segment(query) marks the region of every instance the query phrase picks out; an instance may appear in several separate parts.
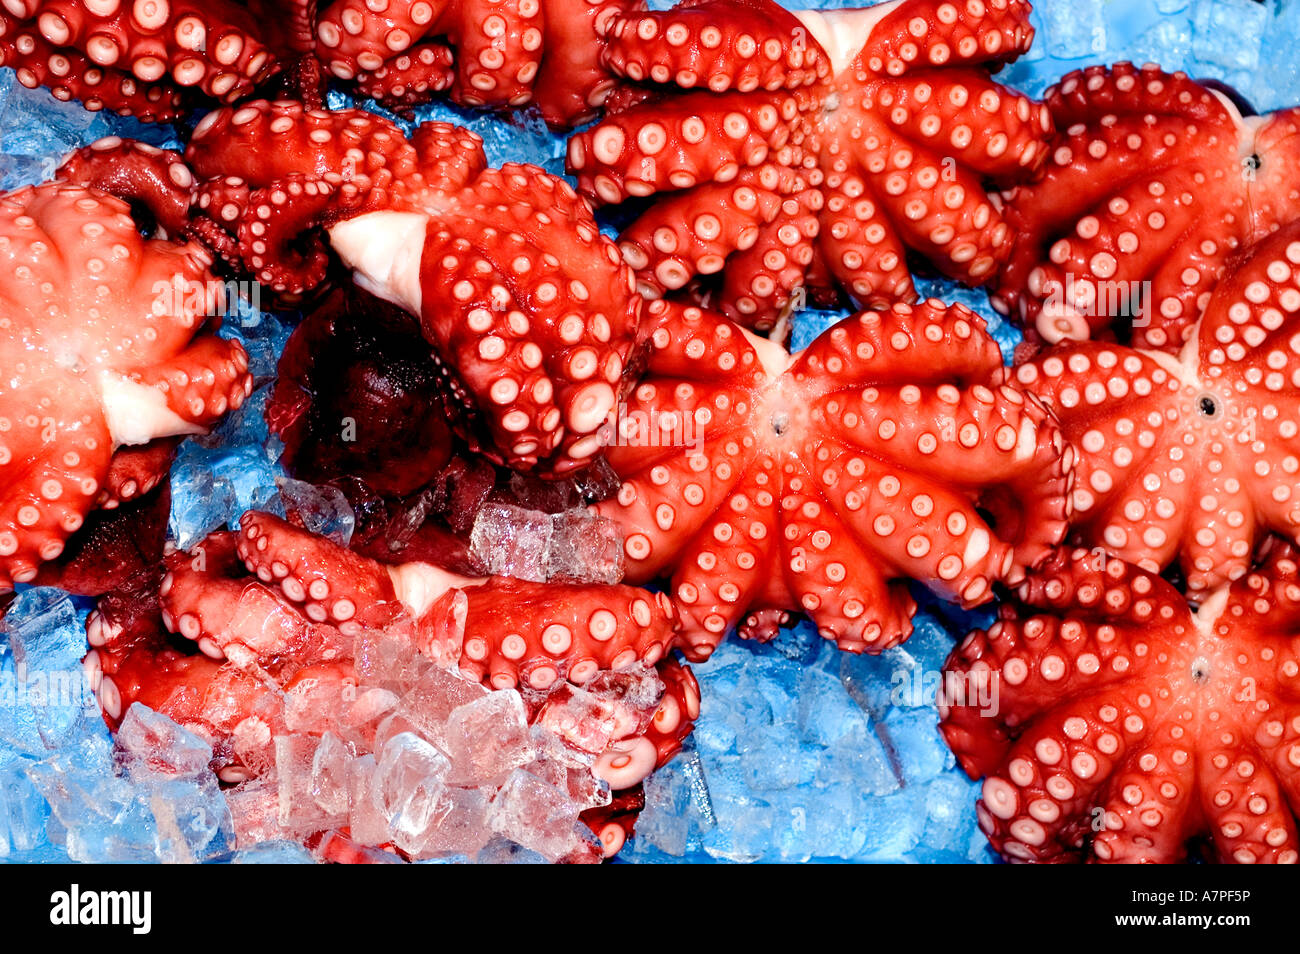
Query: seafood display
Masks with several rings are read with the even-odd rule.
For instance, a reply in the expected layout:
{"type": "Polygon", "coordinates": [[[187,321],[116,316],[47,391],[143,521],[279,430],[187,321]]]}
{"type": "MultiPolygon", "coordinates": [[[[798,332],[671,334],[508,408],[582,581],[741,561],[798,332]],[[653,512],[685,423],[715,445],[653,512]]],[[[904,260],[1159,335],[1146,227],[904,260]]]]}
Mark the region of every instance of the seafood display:
{"type": "MultiPolygon", "coordinates": [[[[893,0],[860,8],[787,8],[774,0],[395,0],[5,1],[0,7],[0,118],[97,114],[38,178],[15,162],[0,204],[0,703],[0,854],[18,860],[408,862],[759,860],[1294,863],[1300,859],[1300,722],[1292,688],[1300,669],[1300,106],[1249,103],[1250,70],[1200,71],[1213,54],[1197,12],[1195,55],[1155,65],[1097,59],[1057,0],[893,0]]],[[[1253,7],[1243,23],[1292,15],[1253,7]]]]}

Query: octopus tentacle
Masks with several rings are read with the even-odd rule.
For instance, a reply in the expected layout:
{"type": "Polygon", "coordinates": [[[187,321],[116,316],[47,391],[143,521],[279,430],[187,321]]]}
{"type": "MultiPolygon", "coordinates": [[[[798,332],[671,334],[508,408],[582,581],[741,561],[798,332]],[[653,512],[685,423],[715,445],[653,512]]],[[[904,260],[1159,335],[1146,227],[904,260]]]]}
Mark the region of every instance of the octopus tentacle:
{"type": "Polygon", "coordinates": [[[329,627],[314,625],[272,590],[248,579],[244,572],[242,539],[227,531],[209,535],[189,553],[177,552],[166,559],[167,572],[160,587],[160,605],[165,626],[171,631],[195,641],[202,653],[216,660],[228,660],[245,668],[290,654],[304,661],[338,656],[344,651],[338,635],[329,627]]]}
{"type": "Polygon", "coordinates": [[[769,165],[742,171],[733,182],[708,184],[690,193],[666,196],[621,233],[619,246],[625,261],[634,267],[641,292],[655,298],[685,286],[693,276],[719,273],[731,252],[754,248],[763,227],[775,220],[782,207],[779,167],[769,165]]]}
{"type": "Polygon", "coordinates": [[[662,658],[673,641],[672,610],[666,599],[630,587],[548,583],[540,584],[505,578],[466,578],[421,562],[388,567],[324,541],[269,514],[248,513],[241,523],[238,551],[248,568],[266,582],[276,584],[288,600],[301,605],[309,618],[338,627],[343,633],[358,632],[367,612],[380,603],[399,605],[418,620],[436,620],[448,613],[459,592],[467,598],[460,668],[499,689],[523,682],[543,690],[560,678],[584,685],[603,670],[623,668],[639,661],[651,666],[662,658]],[[520,615],[519,605],[532,607],[532,613],[520,615]]]}
{"type": "Polygon", "coordinates": [[[182,89],[166,81],[143,83],[128,72],[100,66],[80,52],[51,43],[37,31],[22,28],[18,21],[0,12],[0,64],[14,69],[18,81],[28,88],[48,87],[55,98],[65,102],[76,98],[90,111],[108,110],[123,115],[132,115],[144,121],[167,122],[182,118],[186,112],[182,89]]]}
{"type": "Polygon", "coordinates": [[[130,380],[161,392],[168,408],[178,417],[192,424],[196,430],[203,430],[220,420],[228,411],[238,409],[251,393],[253,382],[248,370],[248,357],[239,342],[208,336],[197,340],[184,350],[168,360],[131,373],[130,380]]]}
{"type": "Polygon", "coordinates": [[[237,227],[237,253],[259,280],[276,292],[291,293],[319,286],[324,281],[329,265],[329,256],[321,241],[309,242],[305,250],[300,251],[295,247],[304,232],[309,232],[330,213],[336,213],[340,203],[331,184],[311,176],[292,174],[277,181],[276,186],[249,191],[248,208],[255,211],[242,217],[237,227]]]}
{"type": "Polygon", "coordinates": [[[603,32],[607,39],[603,57],[606,65],[635,82],[675,83],[682,88],[704,86],[715,92],[789,89],[816,83],[829,73],[829,61],[815,44],[791,45],[788,38],[800,27],[795,16],[777,7],[738,0],[723,0],[706,5],[682,5],[667,11],[629,13],[608,19],[603,32]]]}
{"type": "Polygon", "coordinates": [[[460,103],[479,106],[520,105],[528,101],[542,55],[541,5],[531,0],[475,0],[471,2],[434,4],[412,0],[390,0],[380,18],[362,0],[337,0],[323,11],[316,30],[331,73],[343,79],[353,79],[359,72],[380,70],[393,54],[401,54],[424,38],[445,35],[458,50],[453,97],[460,103]]]}
{"type": "Polygon", "coordinates": [[[179,155],[146,144],[107,136],[69,156],[55,173],[60,180],[97,189],[124,199],[142,202],[169,236],[182,237],[187,227],[192,194],[195,183],[193,175],[179,155]]]}
{"type": "Polygon", "coordinates": [[[362,72],[357,75],[357,88],[364,95],[372,98],[399,112],[409,109],[428,101],[431,95],[451,88],[455,77],[453,53],[449,46],[438,43],[422,43],[375,70],[362,72]]]}
{"type": "Polygon", "coordinates": [[[609,22],[623,10],[638,7],[641,3],[628,0],[612,3],[607,0],[549,0],[545,5],[544,54],[533,88],[533,100],[547,123],[556,128],[571,128],[593,119],[618,81],[604,62],[604,42],[609,22]]]}
{"type": "MultiPolygon", "coordinates": [[[[265,583],[277,586],[287,599],[304,607],[304,612],[313,620],[331,623],[347,634],[360,631],[355,618],[384,603],[396,604],[398,594],[389,572],[380,564],[328,542],[269,514],[251,511],[242,518],[237,544],[239,557],[247,568],[265,583]]],[[[442,584],[444,589],[454,581],[450,578],[442,584]]]]}
{"type": "Polygon", "coordinates": [[[96,506],[105,509],[111,509],[146,495],[167,478],[180,437],[157,439],[141,446],[119,448],[112,456],[108,474],[96,500],[96,506]]]}
{"type": "Polygon", "coordinates": [[[233,5],[214,6],[192,0],[174,0],[166,5],[132,5],[129,15],[121,3],[89,5],[75,0],[53,0],[43,5],[37,23],[41,34],[52,43],[84,49],[97,64],[128,70],[144,82],[154,82],[166,74],[179,86],[194,86],[215,99],[230,101],[246,95],[274,64],[268,49],[251,37],[250,25],[233,5]]]}
{"type": "Polygon", "coordinates": [[[569,140],[568,162],[583,191],[610,203],[665,190],[688,188],[702,182],[729,182],[743,166],[758,166],[790,139],[789,124],[802,108],[795,95],[696,92],[672,99],[631,107],[569,140]]]}
{"type": "Polygon", "coordinates": [[[933,150],[955,160],[956,165],[991,178],[1014,178],[1039,161],[1046,114],[1040,106],[1030,99],[978,74],[954,77],[939,73],[922,86],[901,79],[878,82],[875,95],[886,121],[901,136],[914,142],[930,144],[933,150]]]}
{"type": "Polygon", "coordinates": [[[893,227],[890,219],[867,192],[867,187],[860,171],[849,172],[833,171],[826,178],[826,199],[818,248],[820,260],[860,308],[884,309],[894,302],[913,302],[916,297],[912,277],[906,262],[906,248],[893,227]]]}
{"type": "Polygon", "coordinates": [[[815,243],[820,230],[818,215],[824,202],[819,190],[806,189],[782,201],[781,219],[768,222],[759,231],[757,240],[751,248],[733,256],[724,275],[721,311],[730,318],[759,331],[771,330],[792,304],[797,290],[802,288],[806,272],[815,252],[815,243]]]}
{"type": "Polygon", "coordinates": [[[51,387],[51,382],[58,379],[51,368],[43,368],[40,356],[34,355],[12,369],[29,377],[0,395],[0,590],[34,579],[40,563],[58,557],[68,536],[80,528],[107,477],[113,446],[99,403],[85,386],[51,387]]]}

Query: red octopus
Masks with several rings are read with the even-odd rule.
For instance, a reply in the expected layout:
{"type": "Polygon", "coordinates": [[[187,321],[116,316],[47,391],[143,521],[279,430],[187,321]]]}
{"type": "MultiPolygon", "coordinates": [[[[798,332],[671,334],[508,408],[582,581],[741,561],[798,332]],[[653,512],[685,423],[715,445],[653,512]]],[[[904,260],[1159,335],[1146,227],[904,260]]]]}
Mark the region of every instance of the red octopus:
{"type": "Polygon", "coordinates": [[[52,183],[0,196],[0,252],[5,278],[0,285],[0,489],[0,591],[35,578],[42,563],[56,559],[91,511],[144,495],[167,474],[176,435],[201,433],[248,397],[252,382],[241,345],[217,337],[217,287],[208,253],[196,244],[142,238],[127,204],[107,194],[67,183],[52,183]]]}
{"type": "Polygon", "coordinates": [[[1213,292],[1179,357],[1099,342],[1073,342],[1050,349],[1014,370],[1016,380],[1051,406],[1078,454],[1073,518],[1076,541],[1103,548],[1152,571],[1179,563],[1190,593],[1198,596],[1248,572],[1256,546],[1273,531],[1300,542],[1300,444],[1295,389],[1300,383],[1300,226],[1298,222],[1261,243],[1213,292]]]}
{"type": "Polygon", "coordinates": [[[963,307],[930,302],[846,318],[796,356],[712,313],[656,301],[648,374],[621,410],[608,461],[625,480],[615,499],[597,505],[597,511],[623,525],[628,581],[640,583],[670,572],[684,650],[692,660],[706,659],[729,628],[740,622],[742,635],[770,638],[790,610],[802,610],[844,650],[879,652],[908,636],[915,606],[904,581],[914,578],[969,607],[991,600],[995,581],[1016,581],[1064,537],[1074,453],[1038,401],[1013,384],[1001,384],[1001,354],[978,317],[963,307]]]}
{"type": "Polygon", "coordinates": [[[913,252],[949,277],[974,286],[988,283],[1006,259],[1012,234],[988,185],[1009,186],[1035,173],[1045,160],[1052,126],[1047,109],[991,80],[990,71],[1026,52],[1033,36],[1025,0],[902,0],[862,10],[790,13],[766,0],[712,0],[663,12],[622,15],[599,21],[608,42],[602,60],[617,74],[648,85],[610,100],[605,120],[571,139],[567,162],[585,196],[605,205],[659,193],[664,197],[624,231],[619,244],[645,295],[656,297],[681,291],[750,327],[766,330],[806,298],[803,288],[821,296],[837,283],[857,307],[879,308],[916,298],[908,257],[913,252]]]}
{"type": "MultiPolygon", "coordinates": [[[[133,702],[142,702],[213,741],[223,780],[234,783],[260,773],[276,736],[303,729],[304,712],[332,686],[355,711],[376,699],[356,690],[362,670],[379,665],[377,650],[355,640],[379,627],[408,647],[401,655],[418,655],[496,690],[517,686],[537,696],[531,720],[580,745],[586,727],[567,722],[565,701],[580,685],[618,700],[619,672],[635,664],[658,665],[667,689],[647,722],[636,713],[645,700],[611,701],[612,740],[602,752],[592,752],[595,773],[617,791],[633,793],[645,775],[676,754],[699,712],[699,689],[689,671],[664,655],[673,641],[671,605],[666,598],[625,586],[541,585],[503,578],[471,579],[422,563],[381,565],[262,512],[243,516],[240,532],[215,532],[190,552],[170,555],[157,597],[163,626],[199,650],[187,651],[170,642],[137,605],[106,600],[87,622],[91,649],[85,664],[110,727],[115,727],[133,702]]],[[[612,855],[621,846],[630,821],[618,806],[594,815],[591,822],[612,855]]],[[[379,712],[351,711],[355,724],[374,734],[379,712]]],[[[465,682],[465,699],[447,702],[450,708],[477,697],[465,682]]]]}
{"type": "Polygon", "coordinates": [[[1006,605],[990,630],[972,633],[951,656],[945,670],[941,731],[972,778],[986,777],[977,815],[994,848],[1013,861],[1177,862],[1187,859],[1191,840],[1205,838],[1210,857],[1224,863],[1296,862],[1300,855],[1296,812],[1300,805],[1300,640],[1300,571],[1293,546],[1274,545],[1258,569],[1210,594],[1194,612],[1175,588],[1155,574],[1091,550],[1063,551],[1021,586],[1018,603],[1006,605]]]}
{"type": "Polygon", "coordinates": [[[200,94],[218,102],[233,102],[248,95],[278,68],[278,60],[263,38],[263,14],[280,12],[222,0],[6,0],[0,12],[0,64],[14,68],[20,82],[29,87],[48,86],[59,100],[78,99],[90,110],[106,109],[147,120],[164,121],[182,118],[200,94]]]}
{"type": "Polygon", "coordinates": [[[118,191],[155,196],[154,203],[175,210],[183,228],[276,292],[297,293],[319,286],[331,262],[317,235],[321,228],[360,286],[414,314],[452,372],[460,401],[479,418],[474,445],[514,468],[563,472],[587,465],[600,448],[596,433],[614,407],[635,338],[642,302],[615,246],[601,235],[588,207],[564,181],[526,164],[488,170],[480,139],[464,129],[436,122],[420,126],[409,142],[396,125],[359,110],[315,111],[293,102],[257,103],[210,113],[196,128],[185,164],[175,153],[141,152],[139,145],[110,138],[83,151],[74,161],[81,181],[116,186],[118,191]]]}
{"type": "Polygon", "coordinates": [[[453,101],[468,106],[499,108],[535,103],[548,123],[565,128],[592,118],[618,79],[601,61],[601,26],[622,9],[642,9],[642,3],[609,0],[382,0],[337,0],[323,9],[316,28],[318,56],[333,76],[355,82],[360,92],[400,111],[428,101],[436,94],[449,89],[453,101]]]}
{"type": "Polygon", "coordinates": [[[1008,194],[1005,215],[1015,238],[1015,250],[1000,275],[993,298],[996,307],[1024,321],[1030,341],[1051,343],[1106,334],[1117,318],[1131,319],[1134,344],[1176,352],[1190,337],[1219,277],[1242,250],[1300,216],[1300,188],[1293,173],[1300,158],[1300,108],[1265,116],[1245,116],[1229,97],[1177,73],[1122,63],[1108,69],[1098,66],[1069,74],[1047,93],[1047,104],[1060,131],[1044,178],[1008,194]]]}

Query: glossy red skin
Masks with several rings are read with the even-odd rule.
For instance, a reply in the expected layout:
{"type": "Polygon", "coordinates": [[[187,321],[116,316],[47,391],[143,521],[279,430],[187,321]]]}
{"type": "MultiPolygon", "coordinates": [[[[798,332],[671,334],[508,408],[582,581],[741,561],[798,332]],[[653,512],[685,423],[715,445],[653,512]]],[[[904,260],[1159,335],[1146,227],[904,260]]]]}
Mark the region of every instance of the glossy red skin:
{"type": "MultiPolygon", "coordinates": [[[[225,779],[232,782],[262,771],[258,761],[244,758],[249,752],[268,751],[275,737],[289,731],[285,707],[299,688],[317,692],[322,680],[356,688],[358,680],[352,657],[356,619],[374,625],[399,625],[403,612],[391,577],[383,566],[265,514],[248,513],[240,533],[216,532],[188,553],[171,553],[160,587],[106,597],[87,623],[92,650],[85,661],[111,729],[134,702],[144,703],[212,741],[225,779]],[[361,609],[341,620],[332,615],[345,598],[361,609]],[[185,640],[196,641],[202,652],[187,651],[185,640]]],[[[466,600],[463,643],[459,645],[461,671],[499,689],[515,684],[502,678],[518,658],[505,631],[522,629],[523,638],[537,645],[524,653],[518,671],[527,689],[549,689],[556,675],[578,679],[583,652],[612,657],[619,667],[638,660],[657,665],[666,689],[656,712],[646,725],[629,724],[625,738],[644,737],[654,746],[656,768],[675,756],[699,715],[699,687],[689,669],[661,652],[672,636],[668,605],[630,587],[545,585],[495,578],[463,581],[466,600]],[[556,645],[555,625],[573,625],[572,610],[584,606],[610,615],[612,630],[595,645],[578,635],[571,661],[556,645]],[[628,636],[659,639],[640,655],[627,652],[628,636]],[[652,618],[642,626],[640,602],[652,618]],[[539,678],[549,666],[550,680],[539,678]],[[492,657],[481,655],[490,643],[492,657]]],[[[443,599],[415,622],[416,639],[437,638],[437,617],[450,611],[443,599]]],[[[596,831],[606,834],[610,813],[597,809],[584,816],[596,831]]],[[[604,664],[581,678],[585,682],[611,669],[604,664]]],[[[609,831],[607,856],[622,847],[609,831]]],[[[532,701],[532,718],[540,719],[543,711],[532,701]]]]}
{"type": "Polygon", "coordinates": [[[714,307],[747,327],[768,330],[811,298],[835,297],[836,287],[857,307],[881,308],[917,297],[906,257],[912,252],[949,277],[975,287],[991,281],[1009,251],[1010,232],[986,184],[1009,186],[1032,176],[1046,159],[1051,120],[1045,108],[993,82],[989,72],[1026,51],[1033,36],[1024,0],[969,4],[911,0],[881,14],[873,26],[848,22],[858,11],[836,11],[859,49],[843,61],[824,50],[813,13],[803,21],[766,0],[715,0],[685,9],[614,17],[604,27],[606,64],[621,76],[661,84],[642,96],[611,99],[605,120],[571,139],[567,161],[583,193],[598,203],[620,203],[631,196],[660,195],[662,200],[623,231],[620,244],[646,295],[677,295],[714,307]]]}
{"type": "Polygon", "coordinates": [[[409,140],[397,126],[369,112],[308,110],[297,102],[259,102],[211,113],[197,127],[185,160],[140,144],[107,139],[73,156],[67,174],[132,198],[145,198],[169,229],[196,238],[238,272],[254,277],[270,294],[294,300],[326,283],[332,261],[322,231],[359,219],[367,239],[344,244],[363,259],[366,248],[380,247],[393,259],[352,261],[364,286],[413,313],[445,364],[454,404],[472,410],[477,419],[466,435],[475,449],[515,469],[558,475],[588,466],[601,449],[595,433],[615,403],[636,338],[642,302],[615,246],[601,235],[589,208],[564,181],[526,164],[488,170],[480,139],[468,131],[442,123],[423,124],[409,140]],[[413,229],[409,242],[422,242],[420,260],[399,261],[402,248],[384,244],[394,214],[413,229]]]}
{"type": "Polygon", "coordinates": [[[1218,280],[1250,245],[1300,217],[1300,191],[1292,174],[1300,154],[1300,109],[1243,120],[1234,105],[1224,96],[1180,74],[1122,63],[1072,72],[1045,94],[1058,131],[1042,181],[1009,192],[1005,214],[1014,231],[1015,249],[999,277],[993,296],[994,304],[1024,324],[1029,344],[1057,343],[1064,336],[1075,339],[1121,337],[1131,322],[1133,343],[1140,347],[1177,352],[1187,341],[1218,280]],[[1133,322],[1122,320],[1136,291],[1143,299],[1133,322]]]}
{"type": "MultiPolygon", "coordinates": [[[[106,109],[150,121],[180,120],[199,101],[233,102],[246,96],[274,73],[279,64],[266,43],[255,11],[229,0],[172,0],[144,14],[126,1],[109,11],[106,4],[89,5],[83,0],[18,0],[0,11],[0,64],[14,68],[21,83],[29,87],[46,86],[61,100],[76,99],[92,110],[106,109]],[[16,16],[15,5],[24,11],[16,16]]],[[[277,3],[274,12],[306,3],[277,3]]]]}
{"type": "Polygon", "coordinates": [[[316,53],[325,69],[338,78],[355,81],[360,92],[399,112],[407,112],[448,90],[452,101],[463,106],[503,109],[534,105],[549,124],[564,129],[593,118],[618,79],[600,59],[605,40],[599,27],[620,12],[644,9],[640,0],[505,0],[439,0],[424,6],[425,17],[416,17],[412,0],[392,0],[382,12],[361,0],[337,0],[323,5],[316,27],[316,53]]]}
{"type": "Polygon", "coordinates": [[[1262,242],[1220,280],[1180,357],[1100,342],[1061,344],[1013,370],[1016,380],[1051,405],[1080,458],[1074,495],[1073,538],[1084,545],[1106,548],[1122,558],[1157,571],[1177,564],[1194,598],[1246,573],[1258,546],[1273,532],[1300,542],[1300,490],[1294,378],[1300,366],[1295,337],[1300,330],[1300,227],[1297,223],[1262,242]]]}
{"type": "Polygon", "coordinates": [[[761,342],[718,315],[656,302],[647,375],[629,400],[608,460],[625,481],[617,496],[594,508],[623,526],[628,579],[636,583],[670,575],[684,650],[691,660],[706,659],[729,629],[738,625],[742,635],[770,639],[790,612],[806,611],[824,635],[850,651],[880,652],[909,636],[914,605],[905,583],[910,577],[969,607],[989,601],[994,582],[1014,582],[1065,535],[1074,454],[1041,404],[1016,387],[1003,385],[1000,353],[978,317],[964,308],[932,301],[846,318],[793,358],[771,342],[761,342]]]}
{"type": "Polygon", "coordinates": [[[34,578],[41,563],[57,558],[94,508],[115,506],[151,490],[167,471],[175,436],[203,432],[246,398],[252,387],[245,354],[238,343],[217,338],[209,255],[197,245],[142,238],[126,204],[100,191],[66,183],[52,183],[0,196],[0,220],[6,276],[0,287],[5,319],[0,331],[0,365],[6,369],[0,404],[0,590],[34,578]]]}
{"type": "Polygon", "coordinates": [[[1297,861],[1296,794],[1300,787],[1300,710],[1296,704],[1300,588],[1295,549],[1278,542],[1256,570],[1209,596],[1195,616],[1180,593],[1160,577],[1100,552],[1066,549],[1029,577],[990,630],[973,633],[956,649],[946,665],[940,728],[968,775],[986,777],[978,817],[994,848],[1012,861],[1173,862],[1186,860],[1192,841],[1205,838],[1210,861],[1248,863],[1297,861]]]}

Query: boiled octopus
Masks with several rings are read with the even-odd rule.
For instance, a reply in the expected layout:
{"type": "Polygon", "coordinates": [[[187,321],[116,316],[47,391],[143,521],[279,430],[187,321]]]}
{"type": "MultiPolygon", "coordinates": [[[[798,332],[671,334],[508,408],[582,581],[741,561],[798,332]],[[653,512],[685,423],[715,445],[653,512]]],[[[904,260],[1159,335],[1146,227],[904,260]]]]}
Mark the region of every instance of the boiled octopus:
{"type": "Polygon", "coordinates": [[[631,829],[639,782],[678,752],[699,711],[699,692],[692,674],[665,654],[673,642],[671,606],[665,597],[624,586],[541,585],[506,578],[468,579],[426,563],[381,565],[264,512],[245,513],[239,531],[216,531],[190,551],[170,554],[152,608],[106,598],[87,622],[91,650],[84,662],[110,728],[116,728],[132,703],[141,702],[213,742],[219,777],[231,784],[259,774],[272,760],[273,739],[297,727],[331,689],[337,689],[337,704],[354,703],[358,738],[372,743],[376,720],[375,695],[355,691],[363,668],[376,665],[356,638],[381,627],[404,636],[411,655],[460,672],[464,698],[448,703],[448,709],[479,696],[467,688],[479,682],[491,689],[519,688],[535,697],[533,720],[565,737],[581,738],[583,728],[564,719],[566,696],[584,688],[618,695],[620,672],[637,665],[658,666],[666,689],[647,723],[620,709],[614,737],[603,751],[592,753],[595,774],[623,796],[591,819],[609,854],[616,852],[631,829]]]}
{"type": "Polygon", "coordinates": [[[564,181],[526,164],[488,170],[480,138],[466,130],[440,122],[421,125],[410,140],[393,124],[368,112],[307,110],[299,102],[260,102],[210,113],[197,127],[185,159],[115,138],[100,141],[69,160],[66,175],[167,207],[170,221],[274,292],[294,294],[322,286],[332,260],[318,238],[320,229],[362,288],[414,315],[445,363],[460,405],[476,419],[471,446],[516,469],[562,473],[588,465],[601,448],[596,434],[615,406],[635,339],[642,303],[613,243],[602,236],[587,206],[564,181]]]}
{"type": "Polygon", "coordinates": [[[1025,0],[901,0],[861,10],[788,12],[767,0],[712,0],[663,12],[626,14],[598,21],[607,41],[602,61],[641,87],[611,96],[604,121],[570,139],[567,163],[584,195],[605,206],[656,194],[660,200],[621,232],[620,247],[647,297],[682,294],[752,328],[768,330],[812,297],[822,300],[837,286],[860,308],[880,308],[917,298],[908,257],[916,257],[951,278],[976,287],[991,282],[1006,258],[1012,233],[989,186],[1008,187],[1033,175],[1047,158],[1052,122],[1047,109],[993,81],[989,72],[1025,53],[1034,37],[1025,0]]]}
{"type": "Polygon", "coordinates": [[[1300,222],[1262,242],[1218,284],[1178,356],[1101,342],[1066,342],[1013,369],[1016,381],[1051,406],[1078,455],[1072,531],[1075,542],[1100,548],[1155,572],[1177,563],[1195,599],[1247,573],[1257,547],[1272,531],[1300,542],[1300,449],[1294,393],[1300,382],[1300,222]]]}
{"type": "Polygon", "coordinates": [[[1059,131],[1042,181],[1011,191],[1004,210],[1016,247],[999,276],[992,298],[996,307],[1024,322],[1031,344],[1131,334],[1135,346],[1177,352],[1190,338],[1213,289],[1234,258],[1287,223],[1300,219],[1300,188],[1293,173],[1300,158],[1300,108],[1265,116],[1243,115],[1242,107],[1224,92],[1156,67],[1121,63],[1109,68],[1095,66],[1066,75],[1045,97],[1059,131]]]}
{"type": "Polygon", "coordinates": [[[1015,582],[1065,536],[1075,453],[1039,401],[1013,383],[1003,383],[1000,351],[974,312],[932,301],[853,316],[835,325],[796,356],[711,312],[661,301],[653,303],[648,373],[623,408],[607,459],[624,481],[616,497],[594,508],[623,527],[628,581],[643,582],[670,574],[684,652],[692,660],[706,659],[729,629],[739,623],[741,635],[769,639],[793,609],[804,612],[844,650],[879,652],[909,636],[915,605],[905,582],[913,578],[967,607],[992,600],[994,583],[1015,582]]]}
{"type": "Polygon", "coordinates": [[[1256,570],[1208,594],[1195,611],[1172,585],[1154,573],[1097,552],[1063,550],[1021,585],[1018,601],[1005,605],[993,627],[973,633],[952,653],[945,670],[941,730],[969,775],[984,778],[978,821],[995,849],[1012,861],[1175,862],[1186,860],[1195,840],[1204,839],[1208,859],[1226,863],[1296,862],[1300,857],[1296,812],[1300,781],[1300,709],[1296,705],[1300,655],[1300,574],[1295,547],[1277,541],[1256,570]],[[981,712],[970,690],[979,682],[995,688],[996,710],[981,712]]]}
{"type": "Polygon", "coordinates": [[[198,244],[142,237],[126,203],[94,189],[58,181],[0,196],[0,253],[7,266],[0,286],[0,488],[0,591],[34,579],[43,563],[57,559],[91,512],[147,495],[167,475],[176,436],[201,433],[243,402],[252,389],[247,357],[239,343],[218,338],[220,282],[211,274],[212,257],[198,244]]]}
{"type": "Polygon", "coordinates": [[[90,110],[104,109],[150,121],[168,121],[183,118],[189,110],[202,101],[231,102],[247,97],[276,71],[280,62],[266,40],[264,23],[280,18],[279,4],[244,4],[221,0],[7,0],[0,9],[0,64],[14,69],[21,84],[33,88],[46,85],[58,100],[78,99],[90,110]]]}
{"type": "Polygon", "coordinates": [[[358,92],[402,113],[446,90],[454,102],[469,107],[506,108],[535,104],[543,118],[553,126],[568,128],[593,118],[619,79],[600,58],[604,43],[602,25],[618,12],[643,9],[638,0],[443,0],[434,3],[423,0],[339,0],[323,8],[316,27],[316,53],[327,71],[338,79],[355,83],[358,92]]]}

